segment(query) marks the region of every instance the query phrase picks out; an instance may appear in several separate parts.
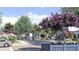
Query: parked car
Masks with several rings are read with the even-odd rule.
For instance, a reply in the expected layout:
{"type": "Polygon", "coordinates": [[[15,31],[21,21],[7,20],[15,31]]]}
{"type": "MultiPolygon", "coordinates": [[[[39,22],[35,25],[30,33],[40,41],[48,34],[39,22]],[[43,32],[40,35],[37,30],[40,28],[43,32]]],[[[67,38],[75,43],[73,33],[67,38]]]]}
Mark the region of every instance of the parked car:
{"type": "Polygon", "coordinates": [[[0,46],[6,47],[10,47],[12,45],[11,41],[3,39],[0,39],[0,46]]]}

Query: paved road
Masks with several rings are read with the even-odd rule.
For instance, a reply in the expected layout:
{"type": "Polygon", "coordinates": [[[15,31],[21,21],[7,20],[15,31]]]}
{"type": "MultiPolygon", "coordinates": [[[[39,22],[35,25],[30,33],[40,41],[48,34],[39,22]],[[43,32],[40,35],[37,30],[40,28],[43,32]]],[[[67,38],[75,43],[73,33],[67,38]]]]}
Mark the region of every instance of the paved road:
{"type": "Polygon", "coordinates": [[[12,47],[13,50],[16,51],[40,51],[41,47],[42,46],[35,44],[37,45],[33,44],[32,43],[34,42],[22,41],[21,40],[21,44],[14,44],[12,47]]]}
{"type": "Polygon", "coordinates": [[[38,41],[38,40],[27,42],[29,41],[22,41],[21,39],[20,43],[15,43],[11,46],[13,47],[4,48],[6,47],[0,47],[0,51],[40,51],[41,49],[41,43],[46,41],[38,41]]]}
{"type": "Polygon", "coordinates": [[[45,42],[50,43],[49,40],[32,40],[34,41],[23,40],[25,42],[29,43],[33,45],[39,45],[39,46],[43,43],[47,43],[45,42]]]}
{"type": "Polygon", "coordinates": [[[49,43],[50,42],[46,41],[34,40],[36,41],[32,41],[31,44],[33,45],[37,45],[41,46],[42,43],[47,43],[45,42],[49,43]]]}
{"type": "Polygon", "coordinates": [[[29,45],[22,45],[18,46],[14,46],[11,48],[15,51],[40,51],[41,47],[41,46],[29,45]]]}
{"type": "Polygon", "coordinates": [[[14,50],[10,47],[0,47],[0,51],[12,51],[14,50]]]}

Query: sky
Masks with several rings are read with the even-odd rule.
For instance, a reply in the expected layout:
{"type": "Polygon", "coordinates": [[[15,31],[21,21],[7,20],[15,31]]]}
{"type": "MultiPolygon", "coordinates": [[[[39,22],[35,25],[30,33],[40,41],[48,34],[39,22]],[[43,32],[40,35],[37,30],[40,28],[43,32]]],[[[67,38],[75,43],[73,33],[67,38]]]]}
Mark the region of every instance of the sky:
{"type": "Polygon", "coordinates": [[[19,17],[24,15],[29,17],[31,22],[33,23],[37,23],[37,24],[42,21],[42,19],[46,17],[51,15],[51,13],[52,11],[55,15],[56,12],[60,12],[61,9],[58,7],[0,7],[0,11],[2,16],[2,23],[4,24],[9,22],[13,24],[15,24],[15,22],[17,22],[19,18],[19,17]]]}

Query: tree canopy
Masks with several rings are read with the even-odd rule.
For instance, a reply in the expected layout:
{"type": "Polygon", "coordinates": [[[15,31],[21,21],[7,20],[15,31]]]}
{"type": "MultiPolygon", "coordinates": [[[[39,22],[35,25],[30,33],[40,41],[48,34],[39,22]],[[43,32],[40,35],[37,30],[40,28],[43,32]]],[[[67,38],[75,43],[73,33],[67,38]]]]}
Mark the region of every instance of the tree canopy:
{"type": "Polygon", "coordinates": [[[14,33],[15,35],[16,32],[14,26],[10,23],[6,23],[4,27],[3,31],[7,33],[14,33]]]}
{"type": "Polygon", "coordinates": [[[77,13],[75,14],[79,15],[79,7],[62,7],[61,10],[63,12],[71,11],[77,13]]]}
{"type": "Polygon", "coordinates": [[[16,21],[15,27],[16,31],[18,31],[20,33],[30,32],[31,30],[31,23],[29,18],[27,17],[29,16],[21,16],[17,22],[16,21]]]}
{"type": "Polygon", "coordinates": [[[42,23],[41,21],[39,25],[44,29],[48,29],[48,28],[52,29],[56,31],[58,30],[62,30],[64,28],[62,27],[74,26],[78,26],[79,28],[79,17],[73,12],[70,11],[66,12],[59,14],[56,13],[55,15],[51,15],[50,17],[47,17],[42,20],[42,23]]]}

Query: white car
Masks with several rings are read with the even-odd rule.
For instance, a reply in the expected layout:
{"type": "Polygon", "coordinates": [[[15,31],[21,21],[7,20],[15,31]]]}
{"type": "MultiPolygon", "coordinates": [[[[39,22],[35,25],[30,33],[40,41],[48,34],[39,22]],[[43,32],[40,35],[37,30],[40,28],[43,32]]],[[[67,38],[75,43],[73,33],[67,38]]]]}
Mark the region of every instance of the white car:
{"type": "Polygon", "coordinates": [[[12,42],[8,40],[2,39],[0,39],[0,46],[7,47],[8,47],[12,45],[12,42]]]}

